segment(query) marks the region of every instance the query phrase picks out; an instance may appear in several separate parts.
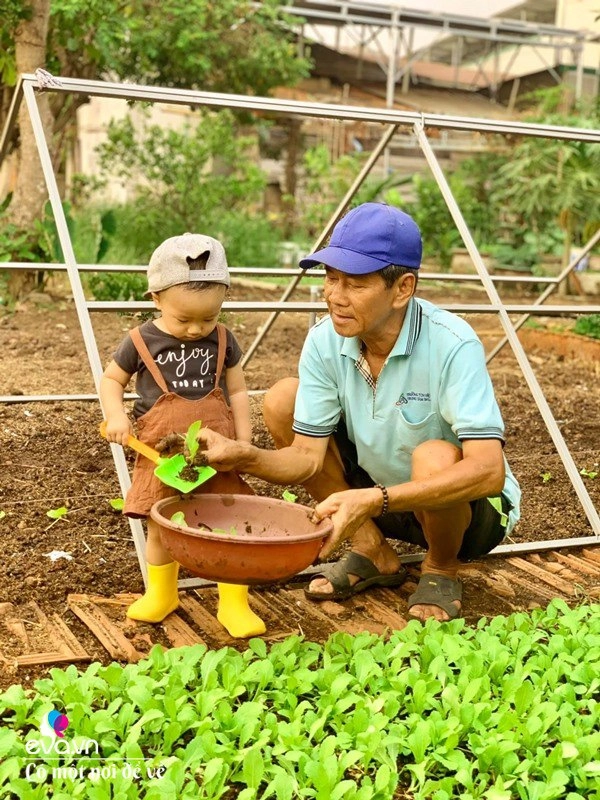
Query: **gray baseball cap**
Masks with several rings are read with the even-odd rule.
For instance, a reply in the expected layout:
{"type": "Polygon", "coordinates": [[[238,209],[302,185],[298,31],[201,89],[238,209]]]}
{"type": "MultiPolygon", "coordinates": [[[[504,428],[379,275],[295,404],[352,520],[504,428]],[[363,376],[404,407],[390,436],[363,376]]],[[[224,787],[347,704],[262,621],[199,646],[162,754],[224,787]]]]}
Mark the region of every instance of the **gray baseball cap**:
{"type": "Polygon", "coordinates": [[[148,287],[146,294],[159,292],[176,285],[199,281],[213,282],[230,286],[230,277],[224,247],[217,239],[201,234],[185,233],[185,234],[167,239],[152,253],[147,271],[148,287]],[[205,253],[209,253],[206,265],[203,269],[190,269],[190,264],[205,253]]]}

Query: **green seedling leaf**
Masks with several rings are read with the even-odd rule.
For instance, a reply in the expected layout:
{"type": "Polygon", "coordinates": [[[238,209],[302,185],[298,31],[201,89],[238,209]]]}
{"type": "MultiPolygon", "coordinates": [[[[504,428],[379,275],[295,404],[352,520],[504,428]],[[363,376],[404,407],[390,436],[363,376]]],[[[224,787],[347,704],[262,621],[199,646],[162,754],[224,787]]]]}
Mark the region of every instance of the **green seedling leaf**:
{"type": "Polygon", "coordinates": [[[199,447],[199,443],[197,439],[197,435],[202,425],[202,420],[197,420],[190,425],[185,436],[185,447],[186,451],[189,455],[189,461],[193,463],[199,447]]]}
{"type": "Polygon", "coordinates": [[[183,511],[178,511],[173,514],[169,520],[175,524],[187,526],[186,518],[183,511]]]}
{"type": "Polygon", "coordinates": [[[115,498],[108,501],[112,508],[117,511],[122,511],[124,507],[124,499],[122,498],[115,498]]]}
{"type": "Polygon", "coordinates": [[[580,469],[580,474],[585,477],[587,477],[591,479],[595,479],[598,475],[599,473],[596,471],[589,471],[585,468],[580,469]]]}
{"type": "Polygon", "coordinates": [[[288,502],[294,503],[298,500],[297,495],[287,490],[285,490],[282,495],[283,500],[284,500],[288,502]]]}
{"type": "Polygon", "coordinates": [[[228,530],[223,528],[216,527],[212,528],[211,532],[223,535],[228,535],[237,536],[237,529],[233,524],[228,530]]]}
{"type": "Polygon", "coordinates": [[[67,507],[63,506],[55,509],[51,509],[46,512],[46,515],[52,519],[58,520],[64,517],[68,512],[67,507]]]}
{"type": "Polygon", "coordinates": [[[553,479],[552,473],[548,471],[549,472],[544,472],[540,473],[540,477],[542,478],[543,483],[546,483],[553,479]]]}

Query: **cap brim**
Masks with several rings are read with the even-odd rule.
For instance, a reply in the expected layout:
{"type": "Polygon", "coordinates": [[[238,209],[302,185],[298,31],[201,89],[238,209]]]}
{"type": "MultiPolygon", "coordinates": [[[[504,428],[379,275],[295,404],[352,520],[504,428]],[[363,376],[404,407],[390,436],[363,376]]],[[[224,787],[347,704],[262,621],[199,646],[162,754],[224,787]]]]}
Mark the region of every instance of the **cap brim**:
{"type": "Polygon", "coordinates": [[[367,274],[385,268],[390,263],[349,249],[337,247],[327,247],[300,260],[299,265],[304,270],[322,264],[349,274],[367,274]]]}

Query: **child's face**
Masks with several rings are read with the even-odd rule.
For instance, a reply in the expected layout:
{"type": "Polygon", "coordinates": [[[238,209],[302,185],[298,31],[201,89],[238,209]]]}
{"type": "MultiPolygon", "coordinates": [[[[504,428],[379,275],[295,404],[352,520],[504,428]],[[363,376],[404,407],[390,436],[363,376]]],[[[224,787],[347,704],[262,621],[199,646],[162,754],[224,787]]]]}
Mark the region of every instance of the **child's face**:
{"type": "Polygon", "coordinates": [[[165,332],[181,340],[194,340],[203,338],[212,332],[216,325],[226,291],[225,284],[215,284],[208,289],[201,291],[186,290],[184,286],[174,286],[157,294],[151,294],[156,307],[161,311],[161,316],[156,322],[157,326],[165,332]]]}

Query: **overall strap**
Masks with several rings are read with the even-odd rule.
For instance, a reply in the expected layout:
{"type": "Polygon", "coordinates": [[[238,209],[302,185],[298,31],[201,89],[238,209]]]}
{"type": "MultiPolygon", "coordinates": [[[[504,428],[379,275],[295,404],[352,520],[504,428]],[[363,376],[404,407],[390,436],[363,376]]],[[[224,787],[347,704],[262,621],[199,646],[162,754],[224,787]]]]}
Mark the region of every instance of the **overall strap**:
{"type": "Polygon", "coordinates": [[[169,393],[167,385],[142,336],[139,327],[137,327],[130,330],[130,336],[137,351],[144,364],[163,393],[169,393]]]}
{"type": "Polygon", "coordinates": [[[215,379],[215,388],[218,388],[225,360],[226,354],[227,334],[226,329],[222,324],[218,323],[217,325],[218,341],[218,351],[216,372],[215,379]]]}

